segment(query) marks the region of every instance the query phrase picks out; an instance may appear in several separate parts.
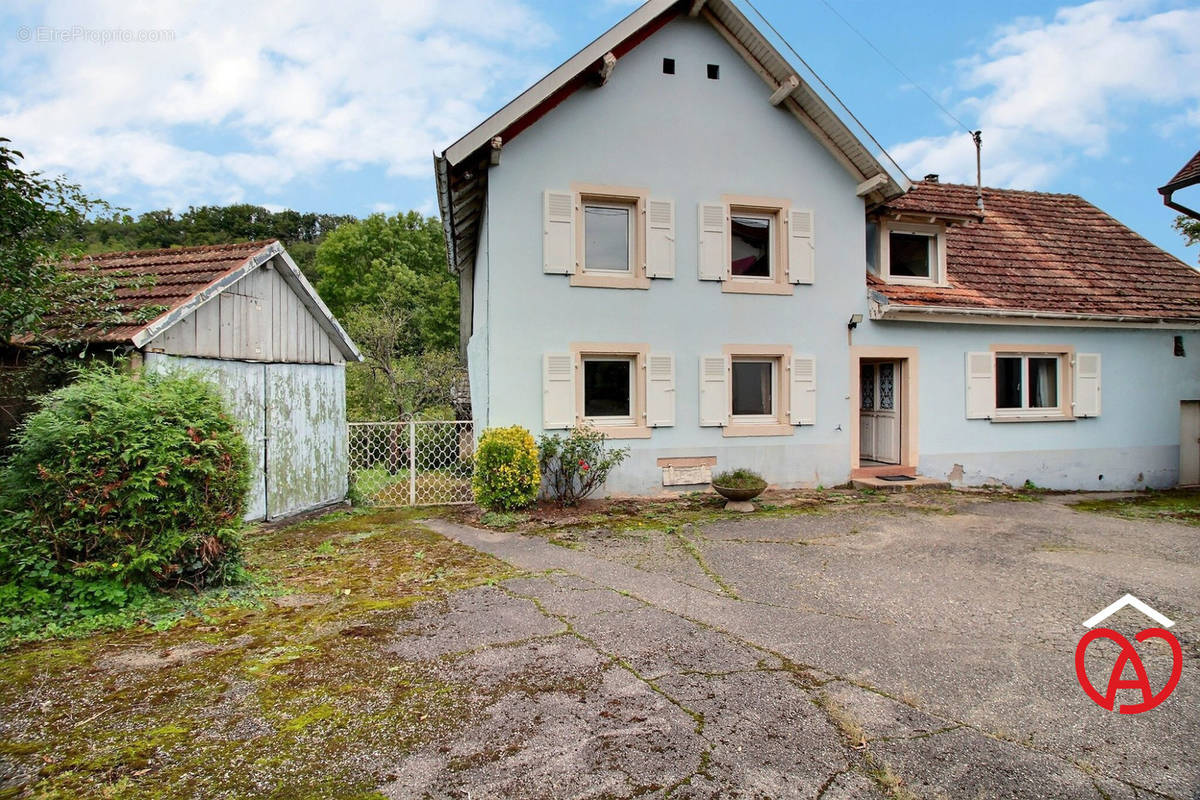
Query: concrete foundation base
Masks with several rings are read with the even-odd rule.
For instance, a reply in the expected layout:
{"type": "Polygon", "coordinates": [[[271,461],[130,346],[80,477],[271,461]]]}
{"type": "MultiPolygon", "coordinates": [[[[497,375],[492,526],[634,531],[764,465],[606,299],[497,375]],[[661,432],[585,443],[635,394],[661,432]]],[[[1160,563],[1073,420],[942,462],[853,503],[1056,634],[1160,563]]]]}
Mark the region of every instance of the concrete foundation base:
{"type": "Polygon", "coordinates": [[[755,507],[753,503],[749,501],[728,501],[725,506],[725,510],[736,511],[744,513],[750,513],[755,511],[755,507]]]}

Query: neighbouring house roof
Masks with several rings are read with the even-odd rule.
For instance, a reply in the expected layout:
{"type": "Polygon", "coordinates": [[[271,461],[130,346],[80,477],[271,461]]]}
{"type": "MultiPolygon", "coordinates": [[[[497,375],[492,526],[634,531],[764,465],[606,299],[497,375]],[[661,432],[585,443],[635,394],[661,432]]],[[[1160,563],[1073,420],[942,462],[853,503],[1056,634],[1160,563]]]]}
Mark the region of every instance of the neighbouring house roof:
{"type": "Polygon", "coordinates": [[[1159,188],[1159,192],[1163,197],[1163,204],[1196,220],[1200,220],[1200,212],[1175,201],[1173,195],[1176,191],[1200,184],[1200,151],[1198,151],[1176,174],[1167,184],[1159,188]]]}
{"type": "Polygon", "coordinates": [[[308,308],[348,361],[362,360],[359,351],[278,241],[268,240],[243,243],[95,254],[65,264],[65,269],[78,274],[90,274],[112,284],[122,321],[114,326],[85,329],[80,336],[85,342],[128,344],[140,348],[180,320],[233,285],[248,273],[274,258],[280,274],[308,308]]]}
{"type": "Polygon", "coordinates": [[[763,101],[778,91],[783,94],[781,102],[852,172],[876,201],[903,194],[909,183],[896,166],[896,177],[878,159],[864,129],[856,132],[837,114],[803,76],[811,74],[793,67],[730,0],[650,0],[434,158],[439,204],[446,233],[449,267],[457,273],[473,265],[484,207],[488,167],[497,163],[501,147],[577,90],[587,85],[603,84],[612,69],[620,70],[619,59],[679,15],[689,15],[707,20],[764,81],[763,101]]]}
{"type": "Polygon", "coordinates": [[[1198,151],[1176,174],[1168,183],[1159,189],[1160,193],[1167,194],[1173,191],[1200,183],[1200,151],[1198,151]]]}
{"type": "Polygon", "coordinates": [[[868,285],[878,306],[876,318],[907,317],[923,312],[1038,317],[1086,318],[1112,322],[1174,322],[1200,323],[1200,274],[1077,195],[983,188],[986,213],[978,217],[975,186],[919,182],[908,194],[881,207],[881,213],[928,214],[932,217],[973,209],[976,218],[948,228],[945,240],[948,287],[901,286],[887,283],[868,273],[868,285]]]}

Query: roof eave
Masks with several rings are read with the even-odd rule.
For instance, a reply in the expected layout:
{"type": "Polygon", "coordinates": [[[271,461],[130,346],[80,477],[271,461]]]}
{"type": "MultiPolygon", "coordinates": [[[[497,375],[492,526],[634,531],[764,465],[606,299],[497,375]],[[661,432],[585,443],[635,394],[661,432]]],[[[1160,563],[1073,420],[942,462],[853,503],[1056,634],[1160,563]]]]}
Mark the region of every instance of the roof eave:
{"type": "Polygon", "coordinates": [[[875,320],[941,322],[950,320],[986,324],[1010,324],[1015,322],[1052,324],[1089,323],[1096,326],[1129,327],[1168,329],[1200,329],[1200,319],[1083,313],[1014,309],[961,307],[957,306],[934,306],[893,303],[879,290],[870,290],[870,319],[875,320]]]}

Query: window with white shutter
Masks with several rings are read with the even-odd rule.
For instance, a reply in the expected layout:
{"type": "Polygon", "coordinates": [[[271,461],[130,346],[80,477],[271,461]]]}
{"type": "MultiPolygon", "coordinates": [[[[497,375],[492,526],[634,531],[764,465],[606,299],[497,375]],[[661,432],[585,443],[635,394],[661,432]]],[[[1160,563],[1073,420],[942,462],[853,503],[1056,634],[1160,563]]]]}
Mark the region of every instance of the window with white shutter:
{"type": "Polygon", "coordinates": [[[815,257],[813,212],[809,210],[792,210],[789,215],[788,281],[793,284],[813,284],[815,276],[815,257]]]}
{"type": "Polygon", "coordinates": [[[699,409],[699,425],[704,426],[723,426],[727,424],[729,404],[729,394],[727,386],[727,367],[725,355],[720,354],[702,355],[699,360],[699,392],[700,396],[699,409]]]}
{"type": "MultiPolygon", "coordinates": [[[[649,438],[651,434],[648,379],[648,346],[644,344],[585,342],[571,343],[571,354],[575,378],[570,407],[573,418],[579,424],[598,428],[610,439],[649,438]]],[[[658,399],[652,413],[663,420],[659,424],[673,424],[673,407],[665,410],[658,399]]],[[[668,362],[667,376],[674,378],[670,354],[663,354],[668,362]]],[[[673,399],[673,390],[669,395],[673,399]]]]}
{"type": "Polygon", "coordinates": [[[987,419],[993,415],[995,407],[995,388],[993,366],[993,356],[991,352],[966,353],[966,418],[971,419],[987,419]]]}
{"type": "Polygon", "coordinates": [[[649,427],[667,427],[675,425],[676,392],[675,379],[675,364],[673,355],[669,353],[652,353],[647,358],[647,387],[646,422],[649,427]]]}
{"type": "Polygon", "coordinates": [[[576,265],[574,220],[575,218],[574,197],[573,193],[545,190],[544,195],[543,266],[545,274],[574,274],[576,265]]]}
{"type": "Polygon", "coordinates": [[[814,425],[816,413],[816,359],[812,356],[794,356],[791,361],[791,378],[790,421],[792,425],[814,425]]]}
{"type": "Polygon", "coordinates": [[[1101,414],[1101,354],[1077,353],[1075,359],[1074,412],[1075,417],[1095,417],[1101,414]]]}
{"type": "Polygon", "coordinates": [[[675,224],[675,209],[673,200],[652,199],[648,200],[647,226],[647,252],[646,275],[651,278],[674,278],[676,267],[675,224]]]}
{"type": "Polygon", "coordinates": [[[565,429],[574,427],[576,423],[575,358],[569,353],[548,353],[543,355],[543,428],[548,429],[565,429]]]}
{"type": "Polygon", "coordinates": [[[727,240],[726,225],[726,207],[722,204],[701,204],[698,209],[699,253],[699,279],[721,281],[725,279],[728,268],[726,253],[727,240]]]}

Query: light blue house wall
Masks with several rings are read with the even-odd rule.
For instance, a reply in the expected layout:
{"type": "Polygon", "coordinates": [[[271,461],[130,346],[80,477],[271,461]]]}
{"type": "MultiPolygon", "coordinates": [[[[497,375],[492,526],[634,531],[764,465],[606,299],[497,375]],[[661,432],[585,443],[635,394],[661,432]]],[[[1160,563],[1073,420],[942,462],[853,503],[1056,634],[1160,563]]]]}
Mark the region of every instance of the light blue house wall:
{"type": "Polygon", "coordinates": [[[1199,334],[1168,330],[875,322],[859,328],[853,340],[856,345],[909,346],[919,348],[919,470],[924,475],[955,478],[956,483],[975,485],[1000,482],[1015,486],[1029,480],[1040,486],[1065,489],[1121,489],[1171,486],[1176,483],[1179,464],[1180,400],[1200,399],[1199,334]],[[985,352],[998,344],[1069,345],[1078,353],[1099,353],[1102,358],[1102,412],[1100,417],[1057,422],[996,422],[966,418],[965,358],[967,352],[985,352]],[[1183,335],[1187,357],[1174,357],[1174,335],[1183,335]]]}
{"type": "Polygon", "coordinates": [[[542,420],[542,353],[568,351],[573,341],[648,343],[652,351],[673,352],[676,360],[676,426],[656,429],[650,439],[621,442],[632,449],[631,458],[608,483],[612,492],[646,492],[662,485],[658,456],[717,456],[719,467],[749,466],[779,484],[825,483],[846,478],[850,464],[844,413],[848,366],[845,320],[863,303],[864,205],[855,195],[856,180],[786,111],[769,106],[767,87],[706,22],[679,18],[622,58],[606,87],[580,90],[504,148],[501,166],[489,170],[487,235],[476,263],[475,332],[468,347],[474,407],[485,425],[520,424],[540,433],[542,420]],[[574,182],[646,187],[653,198],[671,198],[676,204],[677,276],[654,281],[649,291],[570,287],[568,277],[542,273],[542,191],[565,190],[574,182]],[[721,283],[697,280],[697,208],[700,203],[719,202],[723,193],[788,198],[795,207],[815,210],[816,284],[796,286],[794,296],[722,294],[721,283]],[[786,344],[817,357],[818,381],[817,424],[785,437],[723,438],[721,429],[698,427],[698,364],[701,354],[721,351],[725,344],[786,344]],[[676,75],[662,74],[662,58],[676,58],[676,75]],[[705,77],[708,63],[720,64],[720,80],[705,77]]]}
{"type": "MultiPolygon", "coordinates": [[[[502,164],[489,170],[487,209],[474,267],[474,328],[468,347],[472,402],[478,428],[517,424],[542,433],[542,356],[569,352],[572,342],[646,342],[652,352],[672,352],[676,368],[676,425],[654,429],[651,437],[617,442],[633,452],[608,483],[608,492],[650,494],[663,491],[659,457],[716,455],[718,468],[750,467],[781,487],[846,482],[851,470],[850,344],[846,324],[852,313],[867,314],[865,281],[865,210],[853,176],[788,112],[768,105],[768,88],[706,22],[680,17],[621,58],[606,86],[579,90],[503,147],[502,164]],[[542,273],[543,191],[565,191],[576,182],[647,188],[651,197],[675,200],[677,277],[653,282],[648,291],[571,287],[567,276],[542,273]],[[814,211],[816,279],[788,296],[722,294],[721,283],[697,280],[697,206],[720,201],[723,193],[778,197],[814,211]],[[698,358],[730,344],[784,345],[817,358],[817,421],[785,436],[726,438],[720,428],[699,426],[698,358]],[[675,58],[676,75],[662,74],[662,58],[675,58]],[[720,80],[706,78],[709,63],[720,64],[720,80]]],[[[999,481],[1068,488],[1120,488],[1173,485],[1178,464],[1179,400],[1200,396],[1193,360],[1172,357],[1172,332],[864,322],[854,334],[854,344],[919,347],[919,468],[923,473],[971,484],[999,481]],[[965,419],[964,354],[1000,342],[1060,343],[1103,356],[1103,414],[1100,418],[1056,423],[996,423],[965,419]]],[[[1188,336],[1188,351],[1200,352],[1200,337],[1188,336]]]]}

